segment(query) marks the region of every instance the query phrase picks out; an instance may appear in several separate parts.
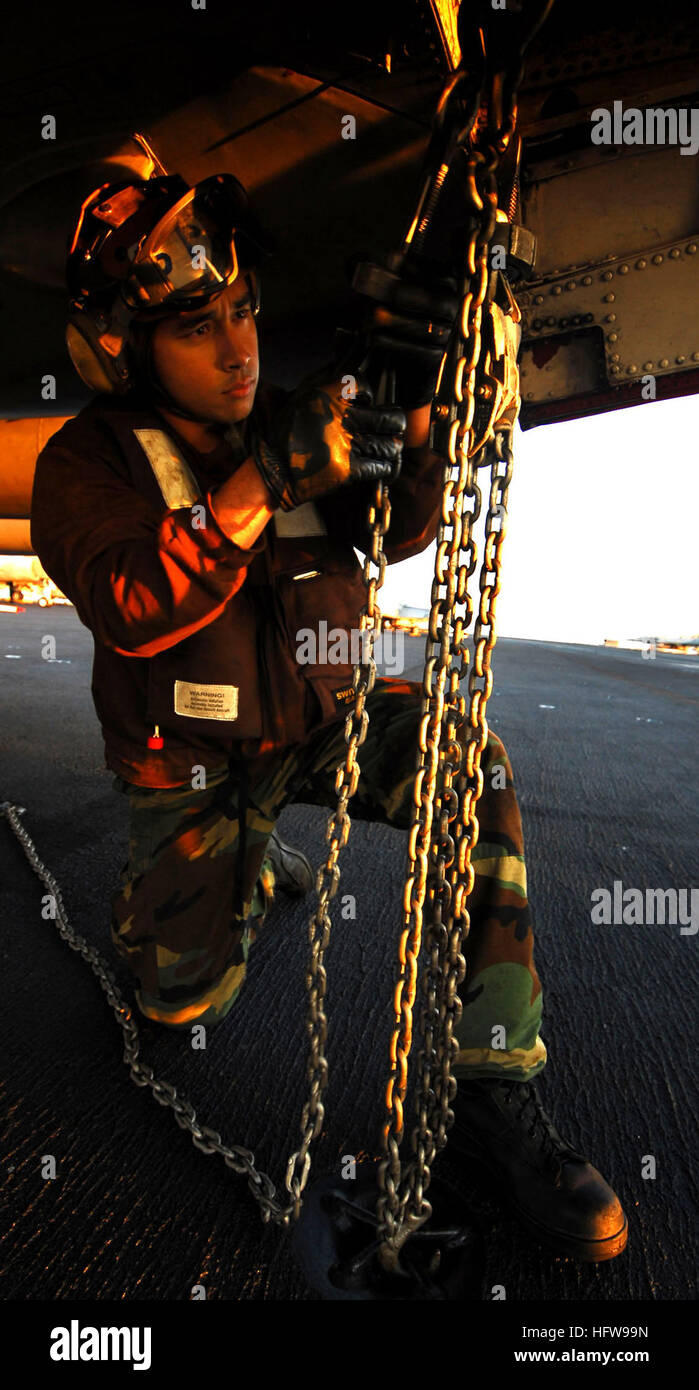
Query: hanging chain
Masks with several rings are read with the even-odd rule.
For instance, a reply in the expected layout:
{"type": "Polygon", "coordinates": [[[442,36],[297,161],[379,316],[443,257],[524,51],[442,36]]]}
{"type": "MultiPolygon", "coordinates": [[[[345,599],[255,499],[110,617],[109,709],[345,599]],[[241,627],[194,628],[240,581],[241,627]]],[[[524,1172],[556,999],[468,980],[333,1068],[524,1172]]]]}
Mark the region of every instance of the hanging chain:
{"type": "Polygon", "coordinates": [[[470,562],[463,566],[468,579],[478,561],[470,530],[481,512],[481,491],[476,481],[477,469],[490,466],[492,474],[489,509],[485,521],[484,556],[479,576],[480,602],[474,632],[474,663],[469,675],[470,723],[468,742],[462,759],[455,726],[466,717],[466,699],[457,692],[468,670],[469,656],[463,635],[471,625],[472,611],[469,593],[465,590],[466,617],[455,619],[454,656],[461,655],[461,666],[449,670],[450,690],[443,719],[442,776],[435,796],[434,831],[431,852],[433,859],[428,885],[430,908],[426,938],[428,957],[422,980],[423,999],[420,1026],[422,1044],[417,1063],[416,1127],[412,1139],[413,1161],[407,1171],[401,1201],[401,1213],[412,1203],[411,1214],[425,1216],[425,1205],[417,1206],[429,1181],[429,1169],[435,1155],[447,1142],[446,1134],[453,1117],[448,1109],[458,1089],[450,1071],[460,1049],[454,1033],[463,1011],[457,990],[467,971],[461,946],[471,927],[466,904],[476,878],[470,857],[478,840],[479,828],[475,808],[484,784],[479,761],[488,741],[488,726],[484,708],[493,683],[489,657],[495,642],[495,606],[500,587],[500,563],[509,484],[512,476],[511,431],[502,430],[469,463],[464,491],[475,499],[473,508],[467,515],[465,549],[472,551],[470,562]],[[453,787],[453,773],[462,761],[466,764],[453,787]],[[504,462],[505,473],[497,471],[504,462]]]}
{"type": "Polygon", "coordinates": [[[465,903],[475,880],[470,855],[479,835],[475,807],[483,786],[480,758],[489,738],[485,709],[492,687],[490,656],[495,640],[494,601],[498,591],[503,519],[512,460],[504,478],[493,481],[480,580],[481,602],[474,637],[476,644],[475,668],[469,678],[470,726],[464,773],[456,723],[466,715],[466,702],[458,687],[468,667],[466,636],[473,614],[467,585],[478,561],[472,526],[480,514],[481,496],[475,473],[490,454],[491,432],[480,433],[474,426],[478,368],[483,366],[482,315],[494,312],[492,304],[485,304],[489,276],[488,247],[496,224],[497,192],[495,169],[515,127],[514,91],[503,123],[484,151],[474,147],[468,160],[467,185],[473,221],[468,250],[459,335],[451,342],[451,385],[455,401],[447,451],[442,512],[437,542],[404,896],[404,924],[399,953],[399,975],[395,996],[395,1023],[390,1054],[391,1069],[386,1092],[387,1117],[382,1136],[384,1158],[379,1163],[377,1216],[382,1241],[378,1256],[386,1268],[396,1268],[401,1244],[432,1215],[427,1193],[435,1153],[444,1146],[457,1084],[450,1072],[459,1047],[453,1033],[462,1013],[457,990],[467,971],[461,946],[471,924],[465,903]],[[417,1063],[416,1122],[411,1139],[412,1157],[402,1171],[399,1146],[404,1132],[403,1112],[426,896],[429,904],[426,923],[427,967],[424,973],[420,1030],[423,1043],[417,1063]],[[474,508],[463,516],[464,496],[474,499],[474,508]],[[454,617],[455,604],[465,604],[465,617],[454,617]]]}
{"type": "MultiPolygon", "coordinates": [[[[406,918],[399,947],[399,976],[395,996],[395,1025],[390,1055],[392,1069],[385,1092],[388,1117],[383,1134],[384,1155],[377,1171],[380,1191],[377,1213],[388,1242],[394,1243],[400,1225],[406,1234],[428,1219],[432,1208],[423,1196],[433,1151],[428,1131],[426,1105],[421,1106],[415,1159],[407,1171],[404,1191],[400,1192],[401,1170],[399,1143],[404,1129],[403,1106],[408,1081],[408,1060],[412,1043],[412,1017],[423,928],[423,907],[426,896],[440,750],[440,736],[445,709],[445,684],[451,661],[451,620],[457,585],[456,568],[462,533],[461,509],[469,459],[466,450],[475,404],[475,371],[480,353],[482,307],[487,285],[487,238],[477,247],[479,226],[471,234],[469,257],[473,270],[463,302],[461,326],[466,349],[456,362],[454,383],[466,377],[464,428],[457,418],[450,434],[448,459],[445,468],[442,515],[438,532],[418,742],[418,763],[413,792],[413,805],[403,906],[406,918]],[[404,1210],[413,1191],[418,1211],[410,1218],[404,1210]],[[446,583],[446,597],[439,594],[446,583]]],[[[429,1091],[431,1066],[422,1067],[422,1094],[429,1091]]],[[[451,767],[444,758],[443,771],[446,781],[451,767]]],[[[444,859],[445,844],[437,859],[444,859]]]]}
{"type": "Polygon", "coordinates": [[[300,1213],[301,1196],[310,1172],[310,1143],[320,1133],[324,1114],[322,1096],[327,1080],[327,1064],[324,1053],[328,1022],[323,1011],[326,978],[323,962],[332,924],[326,906],[336,892],[340,876],[337,861],[340,849],[347,841],[351,822],[345,807],[356,789],[359,773],[355,750],[365,740],[369,717],[364,708],[365,697],[374,686],[376,670],[373,648],[380,621],[375,593],[383,582],[386,563],[382,542],[390,523],[390,504],[387,485],[379,481],[368,515],[372,539],[362,572],[368,596],[361,612],[362,660],[354,669],[355,705],[345,722],[346,759],[336,772],[337,808],[328,823],[326,838],[331,844],[326,864],[319,870],[316,883],[320,902],[309,927],[310,959],[306,977],[308,1000],[306,1027],[311,1041],[307,1072],[310,1093],[301,1115],[302,1142],[298,1150],[290,1155],[286,1170],[286,1187],[294,1200],[282,1207],[270,1177],[256,1168],[254,1153],[245,1147],[224,1144],[218,1132],[198,1122],[194,1107],[169,1083],[157,1080],[152,1069],[139,1060],[140,1038],[133,1011],[119,991],[114,977],[101,955],[73,930],[68,921],[60,889],[19,819],[25,808],[6,802],[0,803],[0,813],[5,815],[30,864],[54,900],[58,934],[87,962],[105,993],[124,1036],[123,1059],[136,1086],[149,1087],[157,1103],[172,1110],[177,1124],[190,1132],[194,1146],[207,1155],[217,1153],[237,1175],[247,1175],[249,1189],[261,1208],[262,1219],[287,1229],[300,1213]],[[372,562],[378,566],[378,576],[369,573],[372,562]]]}
{"type": "Polygon", "coordinates": [[[357,749],[364,742],[369,722],[364,700],[374,687],[376,671],[373,649],[381,615],[376,603],[376,593],[383,583],[386,563],[382,542],[390,524],[390,503],[387,485],[379,481],[368,515],[371,544],[362,568],[367,600],[360,611],[361,661],[354,667],[353,684],[356,694],[354,706],[345,723],[346,759],[337,768],[335,787],[338,796],[337,807],[327,822],[326,839],[330,844],[327,860],[317,874],[318,907],[309,925],[310,959],[306,978],[309,1000],[307,1022],[310,1044],[308,1065],[309,1099],[301,1112],[302,1145],[288,1160],[286,1186],[294,1199],[294,1219],[300,1214],[302,1192],[308,1177],[311,1161],[309,1149],[312,1140],[320,1131],[324,1114],[322,1096],[327,1082],[328,1070],[324,1050],[328,1024],[323,1009],[326,981],[323,961],[332,926],[327,904],[335,894],[340,880],[339,852],[347,843],[351,823],[346,807],[357,786],[360,770],[356,757],[357,749]],[[371,575],[371,564],[378,566],[378,575],[371,575]]]}

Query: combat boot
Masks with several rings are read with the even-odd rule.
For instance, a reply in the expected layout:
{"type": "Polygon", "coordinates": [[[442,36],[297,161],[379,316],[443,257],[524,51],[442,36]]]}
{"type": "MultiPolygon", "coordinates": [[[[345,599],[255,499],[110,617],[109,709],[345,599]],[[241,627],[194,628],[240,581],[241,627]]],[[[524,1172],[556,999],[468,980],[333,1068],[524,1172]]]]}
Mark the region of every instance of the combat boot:
{"type": "Polygon", "coordinates": [[[617,1196],[589,1160],[565,1141],[545,1112],[532,1082],[503,1081],[491,1078],[475,1078],[470,1081],[458,1080],[458,1093],[453,1104],[455,1122],[449,1133],[449,1150],[488,1169],[495,1195],[505,1199],[526,1229],[548,1247],[583,1262],[600,1262],[614,1258],[625,1249],[628,1235],[627,1219],[617,1196]]]}
{"type": "Polygon", "coordinates": [[[303,897],[314,887],[314,876],[309,860],[298,850],[286,844],[274,830],[270,836],[266,848],[260,876],[264,894],[268,903],[274,900],[275,887],[293,897],[303,897]]]}

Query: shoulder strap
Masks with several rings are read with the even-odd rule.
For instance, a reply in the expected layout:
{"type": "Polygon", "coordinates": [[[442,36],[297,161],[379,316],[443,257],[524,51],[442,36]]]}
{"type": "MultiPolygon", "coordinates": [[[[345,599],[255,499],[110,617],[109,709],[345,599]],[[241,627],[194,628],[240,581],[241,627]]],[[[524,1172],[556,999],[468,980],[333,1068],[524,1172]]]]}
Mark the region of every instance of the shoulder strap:
{"type": "Polygon", "coordinates": [[[134,429],[134,434],[146,454],[167,507],[172,509],[190,505],[202,497],[202,490],[178,447],[165,432],[157,429],[134,429]]]}

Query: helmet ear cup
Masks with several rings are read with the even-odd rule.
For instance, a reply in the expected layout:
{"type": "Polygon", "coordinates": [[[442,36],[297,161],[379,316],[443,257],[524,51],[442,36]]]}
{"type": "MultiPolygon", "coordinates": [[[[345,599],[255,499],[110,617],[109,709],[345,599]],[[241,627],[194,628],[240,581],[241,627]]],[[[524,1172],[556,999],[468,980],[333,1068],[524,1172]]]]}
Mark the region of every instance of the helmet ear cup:
{"type": "Polygon", "coordinates": [[[127,323],[119,323],[119,314],[110,318],[93,317],[80,304],[72,303],[66,331],[66,344],[71,361],[82,380],[93,391],[120,394],[127,392],[132,384],[127,337],[127,323]]]}

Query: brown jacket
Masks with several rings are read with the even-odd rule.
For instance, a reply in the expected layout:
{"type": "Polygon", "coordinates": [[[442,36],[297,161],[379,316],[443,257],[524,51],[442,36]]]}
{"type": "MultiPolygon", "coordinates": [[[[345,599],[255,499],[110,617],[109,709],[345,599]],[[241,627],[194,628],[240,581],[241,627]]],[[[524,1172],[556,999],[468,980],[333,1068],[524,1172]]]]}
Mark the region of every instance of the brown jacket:
{"type": "MultiPolygon", "coordinates": [[[[243,425],[238,449],[225,440],[212,454],[198,454],[145,399],[98,396],[53,436],[38,457],[32,496],[30,540],[46,571],[72,602],[94,639],[92,694],[104,736],[106,765],[130,783],[164,788],[190,782],[195,764],[212,771],[225,768],[231,755],[247,758],[303,741],[318,726],[345,716],[352,695],[352,665],[300,664],[296,657],[300,629],[357,628],[365,591],[354,545],[363,551],[367,543],[365,519],[374,484],[348,486],[308,507],[287,513],[277,512],[250,550],[237,547],[221,530],[211,510],[211,495],[249,454],[243,425]],[[143,440],[153,449],[153,430],[161,455],[177,454],[194,486],[184,494],[168,463],[164,473],[150,461],[143,440]],[[147,741],[157,723],[165,744],[161,750],[149,749],[147,741]]],[[[441,502],[442,460],[427,450],[405,451],[401,476],[391,488],[391,526],[383,547],[391,563],[422,551],[436,536],[441,502]]],[[[280,408],[289,393],[261,383],[254,408],[260,421],[280,408]]]]}

